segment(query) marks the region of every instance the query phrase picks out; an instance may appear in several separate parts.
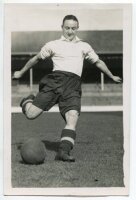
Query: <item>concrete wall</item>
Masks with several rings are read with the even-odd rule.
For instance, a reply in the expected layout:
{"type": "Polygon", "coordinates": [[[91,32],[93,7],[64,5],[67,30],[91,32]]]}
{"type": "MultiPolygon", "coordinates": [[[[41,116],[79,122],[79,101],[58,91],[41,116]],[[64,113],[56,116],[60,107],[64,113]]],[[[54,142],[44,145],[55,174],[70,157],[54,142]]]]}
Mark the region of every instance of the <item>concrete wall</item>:
{"type": "MultiPolygon", "coordinates": [[[[61,34],[61,32],[59,31],[47,31],[43,32],[39,31],[37,32],[33,31],[35,32],[12,32],[12,43],[11,41],[12,47],[12,53],[16,54],[21,53],[32,53],[39,52],[41,48],[46,42],[60,38],[61,34]]],[[[105,54],[110,53],[122,53],[123,35],[122,31],[107,31],[103,30],[105,31],[79,31],[78,36],[84,40],[91,44],[91,45],[97,53],[101,53],[105,54]]]]}

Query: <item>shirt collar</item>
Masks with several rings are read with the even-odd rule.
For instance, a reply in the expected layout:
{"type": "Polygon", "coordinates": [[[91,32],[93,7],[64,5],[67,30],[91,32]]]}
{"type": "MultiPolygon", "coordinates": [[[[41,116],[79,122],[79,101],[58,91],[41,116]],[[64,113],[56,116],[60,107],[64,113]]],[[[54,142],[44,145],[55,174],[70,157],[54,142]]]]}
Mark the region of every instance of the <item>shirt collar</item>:
{"type": "MultiPolygon", "coordinates": [[[[71,42],[78,42],[82,40],[76,36],[75,37],[71,42]]],[[[60,40],[64,41],[68,41],[69,43],[69,40],[62,35],[60,39],[60,40]]]]}

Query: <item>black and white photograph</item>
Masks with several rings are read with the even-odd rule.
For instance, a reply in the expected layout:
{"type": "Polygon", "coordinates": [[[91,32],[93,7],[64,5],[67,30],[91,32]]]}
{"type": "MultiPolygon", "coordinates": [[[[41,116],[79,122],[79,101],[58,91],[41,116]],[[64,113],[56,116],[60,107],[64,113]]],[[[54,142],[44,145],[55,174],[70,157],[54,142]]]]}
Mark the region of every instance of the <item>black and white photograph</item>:
{"type": "Polygon", "coordinates": [[[4,97],[4,181],[4,191],[5,195],[39,195],[80,196],[128,195],[129,191],[129,170],[130,126],[130,86],[131,56],[131,4],[88,4],[80,3],[76,4],[72,3],[66,4],[61,3],[47,4],[37,4],[13,3],[15,4],[4,4],[4,97]]]}

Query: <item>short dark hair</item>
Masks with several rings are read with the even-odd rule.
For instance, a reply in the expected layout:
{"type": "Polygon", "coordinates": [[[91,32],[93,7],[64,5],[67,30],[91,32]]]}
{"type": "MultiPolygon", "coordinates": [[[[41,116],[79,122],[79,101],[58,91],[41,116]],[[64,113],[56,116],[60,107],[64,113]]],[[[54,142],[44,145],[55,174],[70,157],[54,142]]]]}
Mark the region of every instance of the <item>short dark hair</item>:
{"type": "Polygon", "coordinates": [[[76,16],[72,15],[66,15],[63,20],[63,22],[62,27],[64,24],[65,20],[73,20],[77,22],[79,27],[79,22],[76,16]]]}

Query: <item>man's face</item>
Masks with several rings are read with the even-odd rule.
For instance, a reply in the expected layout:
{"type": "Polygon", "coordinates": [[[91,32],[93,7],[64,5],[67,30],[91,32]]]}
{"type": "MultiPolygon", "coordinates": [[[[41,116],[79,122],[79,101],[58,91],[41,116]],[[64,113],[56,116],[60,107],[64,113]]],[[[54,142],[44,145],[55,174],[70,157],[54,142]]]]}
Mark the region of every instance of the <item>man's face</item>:
{"type": "Polygon", "coordinates": [[[64,37],[71,41],[73,40],[76,35],[76,33],[78,29],[78,22],[73,20],[65,20],[63,25],[62,26],[63,33],[64,37]]]}

